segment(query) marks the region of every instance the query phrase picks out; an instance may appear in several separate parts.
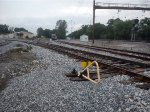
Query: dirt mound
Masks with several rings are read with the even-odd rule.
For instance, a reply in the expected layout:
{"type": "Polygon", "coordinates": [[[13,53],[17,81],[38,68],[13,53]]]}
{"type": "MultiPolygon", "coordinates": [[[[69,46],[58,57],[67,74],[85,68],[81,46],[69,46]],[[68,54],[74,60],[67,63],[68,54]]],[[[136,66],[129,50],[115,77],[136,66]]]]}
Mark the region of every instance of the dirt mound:
{"type": "Polygon", "coordinates": [[[8,80],[14,77],[22,75],[26,73],[29,73],[32,68],[33,68],[33,63],[35,59],[36,61],[36,56],[32,53],[29,51],[33,48],[31,46],[27,45],[19,44],[17,44],[7,52],[6,53],[1,55],[0,58],[0,91],[2,90],[6,87],[7,83],[8,80]]]}

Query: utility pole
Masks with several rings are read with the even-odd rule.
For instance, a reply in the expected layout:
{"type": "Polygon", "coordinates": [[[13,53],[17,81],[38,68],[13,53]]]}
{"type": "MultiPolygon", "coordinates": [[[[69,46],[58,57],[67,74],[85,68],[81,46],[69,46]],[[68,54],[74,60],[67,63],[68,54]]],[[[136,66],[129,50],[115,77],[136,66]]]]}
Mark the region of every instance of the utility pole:
{"type": "Polygon", "coordinates": [[[95,34],[95,0],[93,0],[93,31],[92,44],[94,44],[95,34]]]}

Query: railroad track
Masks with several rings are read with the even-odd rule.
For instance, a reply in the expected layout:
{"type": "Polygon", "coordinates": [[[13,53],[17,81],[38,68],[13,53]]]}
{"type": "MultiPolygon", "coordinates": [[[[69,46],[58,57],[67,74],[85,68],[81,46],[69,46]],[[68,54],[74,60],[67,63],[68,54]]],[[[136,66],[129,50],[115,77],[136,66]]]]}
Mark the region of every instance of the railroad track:
{"type": "MultiPolygon", "coordinates": [[[[60,44],[57,44],[45,42],[41,42],[35,41],[33,42],[29,41],[25,41],[25,40],[21,42],[23,42],[34,45],[43,47],[49,49],[53,50],[59,53],[70,56],[71,57],[79,60],[90,61],[97,61],[101,67],[102,71],[106,72],[105,71],[113,76],[115,76],[112,74],[122,75],[126,75],[130,76],[133,82],[138,82],[146,84],[146,87],[144,87],[141,89],[146,88],[146,90],[150,89],[150,64],[143,63],[127,60],[110,56],[100,55],[102,54],[91,53],[90,51],[78,50],[80,49],[66,47],[60,44]],[[145,73],[147,70],[149,73],[147,76],[145,73]]],[[[105,76],[104,77],[105,79],[105,76]]]]}
{"type": "Polygon", "coordinates": [[[37,45],[46,48],[51,49],[60,53],[62,53],[68,55],[72,57],[80,60],[84,60],[97,61],[102,67],[102,69],[107,68],[118,73],[125,74],[135,78],[138,80],[143,81],[150,83],[150,76],[145,75],[144,72],[148,70],[149,70],[150,66],[149,64],[147,64],[131,61],[114,57],[106,56],[98,54],[95,54],[88,51],[79,50],[74,48],[70,48],[63,46],[55,44],[51,44],[42,42],[43,43],[38,43],[34,44],[34,43],[32,44],[37,45]]]}
{"type": "MultiPolygon", "coordinates": [[[[4,54],[0,54],[0,61],[2,61],[8,59],[7,55],[4,54]]],[[[10,41],[7,41],[0,43],[0,47],[6,45],[10,43],[10,41]]]]}
{"type": "Polygon", "coordinates": [[[139,59],[145,63],[150,63],[150,54],[148,53],[144,53],[132,51],[126,50],[115,49],[109,48],[101,47],[90,45],[80,44],[71,42],[61,41],[57,41],[60,43],[67,44],[68,45],[80,47],[90,49],[97,51],[102,51],[107,52],[112,54],[116,54],[121,56],[125,56],[130,58],[134,58],[139,60],[139,59]]]}
{"type": "Polygon", "coordinates": [[[0,43],[0,47],[6,45],[10,43],[9,41],[5,41],[5,42],[0,43]]]}

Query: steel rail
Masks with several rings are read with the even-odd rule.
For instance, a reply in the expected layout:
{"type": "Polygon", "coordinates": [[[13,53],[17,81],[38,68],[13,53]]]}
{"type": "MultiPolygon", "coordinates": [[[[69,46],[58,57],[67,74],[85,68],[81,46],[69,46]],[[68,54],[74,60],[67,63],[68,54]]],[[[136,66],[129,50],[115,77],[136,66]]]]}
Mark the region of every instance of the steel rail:
{"type": "Polygon", "coordinates": [[[88,61],[96,61],[100,64],[98,65],[102,65],[102,68],[105,67],[103,68],[107,67],[109,69],[117,71],[117,73],[122,73],[122,74],[130,76],[137,80],[142,81],[149,83],[150,83],[150,77],[142,74],[138,72],[135,72],[135,70],[139,67],[143,69],[146,69],[150,67],[149,65],[145,64],[132,61],[122,59],[106,56],[108,58],[105,58],[105,56],[93,53],[87,51],[79,50],[74,48],[70,48],[63,46],[50,43],[40,42],[33,42],[25,41],[25,40],[21,42],[23,42],[34,45],[39,46],[56,51],[59,53],[61,53],[72,57],[73,58],[88,61]],[[132,68],[124,66],[119,63],[117,64],[119,65],[114,64],[116,60],[121,61],[124,63],[129,63],[130,66],[130,63],[133,67],[132,68]],[[107,60],[110,59],[113,61],[109,63],[108,64],[107,60]]]}
{"type": "MultiPolygon", "coordinates": [[[[73,58],[85,60],[96,61],[101,65],[104,66],[106,66],[115,70],[120,73],[122,73],[132,77],[134,77],[139,80],[142,81],[144,81],[150,83],[150,77],[145,75],[134,72],[136,71],[134,70],[138,68],[134,67],[133,67],[133,69],[129,69],[123,66],[115,65],[116,64],[106,62],[99,58],[99,59],[89,52],[85,51],[83,51],[75,49],[62,46],[58,45],[51,44],[41,43],[37,43],[33,45],[37,45],[45,48],[51,49],[60,53],[64,53],[68,55],[73,57],[73,58]],[[91,57],[92,56],[94,57],[91,57]]],[[[132,65],[134,66],[137,64],[138,65],[140,64],[141,67],[141,64],[139,63],[134,62],[136,63],[131,62],[133,63],[130,64],[135,64],[135,65],[132,65]]],[[[148,65],[143,66],[144,69],[146,69],[146,66],[148,65]]],[[[101,57],[101,56],[102,55],[98,56],[101,57]]],[[[127,63],[129,63],[128,60],[127,63]]],[[[93,54],[96,55],[98,54],[93,54]]],[[[103,60],[105,60],[104,58],[103,60]]],[[[125,61],[124,59],[123,61],[125,61]]]]}
{"type": "Polygon", "coordinates": [[[150,61],[150,54],[146,53],[142,53],[133,51],[122,50],[109,48],[94,46],[93,46],[82,44],[75,43],[62,41],[57,41],[59,42],[73,46],[82,47],[95,50],[99,51],[103,51],[115,54],[126,56],[139,59],[147,61],[150,61]]]}
{"type": "Polygon", "coordinates": [[[4,43],[0,43],[0,46],[3,46],[9,44],[11,42],[2,42],[4,43]]]}

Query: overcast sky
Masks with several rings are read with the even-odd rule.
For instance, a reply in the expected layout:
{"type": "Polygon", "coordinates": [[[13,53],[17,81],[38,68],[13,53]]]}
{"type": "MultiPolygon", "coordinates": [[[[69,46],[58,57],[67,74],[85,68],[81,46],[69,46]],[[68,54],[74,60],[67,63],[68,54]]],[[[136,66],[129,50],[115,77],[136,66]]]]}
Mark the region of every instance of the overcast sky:
{"type": "MultiPolygon", "coordinates": [[[[92,6],[93,0],[0,0],[0,24],[6,24],[10,26],[17,27],[23,27],[30,31],[31,32],[36,33],[37,28],[40,27],[44,28],[53,29],[55,28],[56,22],[57,20],[62,19],[66,20],[68,24],[68,29],[66,29],[70,32],[80,28],[82,24],[92,24],[92,6]]],[[[144,13],[141,11],[122,11],[118,13],[118,11],[116,10],[96,10],[96,22],[99,22],[105,24],[107,23],[108,19],[117,18],[126,19],[139,18],[150,17],[150,12],[146,12],[144,13]]],[[[96,0],[96,2],[115,2],[115,3],[119,1],[119,3],[148,3],[150,4],[149,0],[96,0]]]]}

